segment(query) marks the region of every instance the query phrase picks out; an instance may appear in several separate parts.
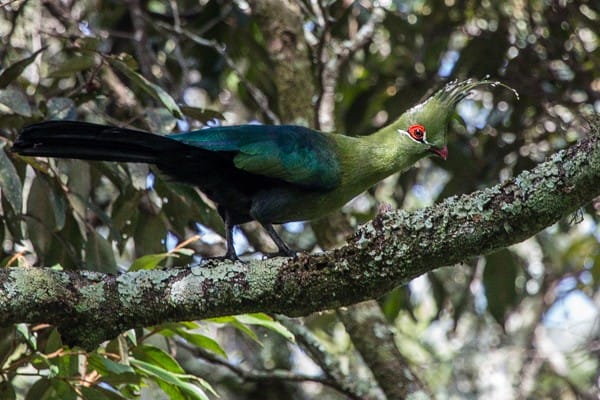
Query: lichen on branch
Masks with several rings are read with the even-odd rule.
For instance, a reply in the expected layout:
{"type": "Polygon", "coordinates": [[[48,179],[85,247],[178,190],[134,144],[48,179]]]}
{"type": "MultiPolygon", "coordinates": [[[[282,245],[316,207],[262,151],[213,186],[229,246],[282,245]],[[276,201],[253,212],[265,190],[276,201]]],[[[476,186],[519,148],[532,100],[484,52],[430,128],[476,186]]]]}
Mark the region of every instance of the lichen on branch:
{"type": "Polygon", "coordinates": [[[118,276],[82,271],[78,272],[39,268],[9,268],[0,270],[0,324],[45,322],[58,326],[66,342],[91,348],[129,328],[177,320],[190,320],[249,312],[279,313],[296,316],[375,298],[423,273],[522,241],[587,204],[600,194],[600,124],[595,124],[589,136],[578,144],[555,154],[542,164],[496,186],[469,194],[449,198],[438,204],[412,212],[402,210],[381,212],[372,222],[360,227],[343,248],[314,255],[302,254],[295,258],[277,258],[239,263],[211,261],[211,266],[131,272],[118,276]]]}

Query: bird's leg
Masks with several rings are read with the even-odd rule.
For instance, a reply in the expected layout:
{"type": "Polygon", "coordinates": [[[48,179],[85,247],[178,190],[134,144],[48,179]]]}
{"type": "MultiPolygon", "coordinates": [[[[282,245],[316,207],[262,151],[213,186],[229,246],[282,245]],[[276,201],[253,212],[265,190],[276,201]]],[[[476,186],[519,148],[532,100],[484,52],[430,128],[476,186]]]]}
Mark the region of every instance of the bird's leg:
{"type": "Polygon", "coordinates": [[[276,254],[277,255],[292,257],[296,256],[296,252],[289,248],[287,244],[281,238],[277,233],[274,228],[272,224],[268,223],[260,223],[265,229],[268,234],[273,241],[275,243],[279,250],[276,254]]]}
{"type": "Polygon", "coordinates": [[[233,236],[233,232],[235,225],[232,223],[231,218],[228,212],[220,207],[218,207],[217,211],[223,220],[225,224],[226,253],[222,256],[210,257],[203,257],[203,261],[216,260],[225,260],[238,261],[240,260],[235,251],[233,236]]]}
{"type": "Polygon", "coordinates": [[[228,215],[226,214],[225,222],[226,234],[226,248],[227,246],[226,252],[223,258],[228,259],[234,261],[239,260],[235,250],[233,236],[233,232],[235,225],[230,223],[228,215]]]}

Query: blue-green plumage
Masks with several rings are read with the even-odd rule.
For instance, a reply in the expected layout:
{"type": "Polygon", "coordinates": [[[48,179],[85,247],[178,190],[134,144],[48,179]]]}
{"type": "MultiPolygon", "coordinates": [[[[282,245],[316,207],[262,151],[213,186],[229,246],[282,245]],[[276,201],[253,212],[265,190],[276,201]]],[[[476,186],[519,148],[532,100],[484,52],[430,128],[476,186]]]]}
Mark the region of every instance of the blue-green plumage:
{"type": "Polygon", "coordinates": [[[22,155],[153,163],[164,172],[177,180],[196,185],[218,205],[218,209],[226,224],[228,249],[226,257],[236,258],[232,243],[232,227],[254,219],[263,224],[284,255],[293,253],[276,234],[271,224],[314,219],[337,209],[353,197],[392,173],[405,170],[421,158],[433,154],[446,158],[446,125],[456,103],[474,87],[495,82],[466,80],[451,83],[422,103],[406,111],[394,122],[371,135],[354,138],[342,135],[320,132],[298,126],[246,125],[210,128],[186,133],[162,136],[136,130],[72,121],[50,121],[25,127],[12,149],[22,155]]]}
{"type": "Polygon", "coordinates": [[[320,132],[299,126],[287,125],[274,126],[270,125],[243,125],[215,127],[181,134],[169,135],[168,137],[189,145],[215,152],[236,152],[233,159],[234,165],[241,170],[278,179],[295,184],[308,189],[328,190],[338,185],[340,180],[340,170],[338,158],[333,156],[331,151],[333,143],[330,137],[320,132]]]}

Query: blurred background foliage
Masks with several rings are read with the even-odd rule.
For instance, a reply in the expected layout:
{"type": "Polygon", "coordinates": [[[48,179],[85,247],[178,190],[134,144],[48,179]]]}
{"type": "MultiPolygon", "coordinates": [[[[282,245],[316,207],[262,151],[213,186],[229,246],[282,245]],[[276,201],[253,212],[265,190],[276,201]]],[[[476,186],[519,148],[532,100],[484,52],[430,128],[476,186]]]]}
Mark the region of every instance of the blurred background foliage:
{"type": "MultiPolygon", "coordinates": [[[[2,266],[38,266],[120,273],[127,270],[189,264],[223,252],[223,227],[211,203],[198,191],[169,181],[142,165],[21,158],[7,151],[21,126],[46,119],[76,119],[142,128],[165,134],[215,124],[298,122],[318,127],[317,110],[305,111],[310,118],[291,120],[276,82],[272,38],[265,37],[264,20],[254,15],[255,2],[218,0],[66,0],[0,1],[0,161],[2,266]]],[[[375,12],[384,11],[369,40],[338,68],[333,117],[337,131],[352,135],[370,134],[450,79],[491,75],[519,91],[518,101],[509,91],[477,92],[460,104],[449,137],[450,158],[445,162],[427,159],[402,176],[392,176],[344,207],[340,225],[353,226],[372,218],[380,201],[411,210],[443,198],[489,186],[516,175],[587,135],[587,120],[600,111],[600,12],[597,1],[552,0],[477,2],[459,0],[371,1],[291,1],[301,18],[303,37],[296,38],[308,47],[310,85],[298,84],[296,91],[318,102],[323,94],[324,54],[353,39],[375,12]]],[[[600,204],[599,200],[517,246],[421,277],[378,301],[389,323],[396,329],[397,346],[431,393],[440,398],[594,398],[598,395],[600,327],[600,204]]],[[[172,324],[127,332],[91,354],[62,346],[57,330],[45,325],[4,327],[0,336],[0,398],[213,398],[212,389],[225,398],[346,398],[319,360],[301,351],[286,329],[263,314],[218,320],[172,324]],[[325,384],[289,378],[295,374],[324,378],[325,384]],[[269,375],[273,370],[287,372],[290,376],[269,375]]],[[[305,318],[305,324],[348,376],[371,377],[335,314],[326,312],[305,318]]],[[[313,252],[331,245],[320,242],[322,224],[295,223],[284,226],[281,234],[298,248],[313,252]]],[[[263,233],[250,223],[236,233],[236,247],[254,258],[271,248],[263,233]]]]}

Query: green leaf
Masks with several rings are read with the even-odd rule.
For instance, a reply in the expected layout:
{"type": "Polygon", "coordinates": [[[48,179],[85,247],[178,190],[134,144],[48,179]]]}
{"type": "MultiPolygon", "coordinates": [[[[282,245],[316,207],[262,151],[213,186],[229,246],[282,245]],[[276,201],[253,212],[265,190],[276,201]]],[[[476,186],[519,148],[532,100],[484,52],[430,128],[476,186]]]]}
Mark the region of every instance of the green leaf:
{"type": "MultiPolygon", "coordinates": [[[[41,265],[49,265],[58,264],[69,269],[73,269],[82,263],[80,250],[85,247],[85,239],[78,223],[74,218],[72,213],[67,213],[64,227],[60,232],[52,233],[46,249],[44,253],[38,253],[41,265]]],[[[29,229],[41,229],[36,224],[32,224],[33,221],[28,221],[29,229]]],[[[43,230],[53,229],[44,225],[43,230]]],[[[30,233],[33,236],[31,230],[30,233]]]]}
{"type": "Polygon", "coordinates": [[[163,209],[171,224],[169,228],[182,237],[186,237],[186,229],[191,222],[198,222],[215,230],[216,232],[224,235],[224,227],[223,223],[215,209],[208,206],[194,188],[190,186],[176,183],[167,184],[160,176],[156,176],[155,189],[161,198],[167,199],[163,204],[163,209]]]}
{"type": "Polygon", "coordinates": [[[89,232],[85,248],[85,261],[88,267],[93,270],[96,271],[108,273],[116,273],[118,269],[115,259],[112,244],[94,229],[89,232]]]}
{"type": "Polygon", "coordinates": [[[160,389],[166,394],[166,398],[170,400],[188,400],[188,398],[182,390],[178,387],[172,384],[159,379],[154,379],[155,384],[157,384],[160,389]]]}
{"type": "Polygon", "coordinates": [[[52,391],[50,379],[43,378],[36,381],[29,389],[25,397],[25,400],[32,400],[47,399],[52,398],[47,395],[52,391]]]}
{"type": "Polygon", "coordinates": [[[50,245],[53,240],[53,233],[63,228],[66,220],[64,197],[57,194],[44,175],[39,174],[34,177],[32,182],[27,200],[27,214],[33,218],[27,220],[29,237],[37,253],[46,257],[50,245]]]}
{"type": "Polygon", "coordinates": [[[394,322],[401,310],[406,310],[415,321],[417,320],[414,314],[410,300],[410,290],[408,286],[403,287],[398,287],[387,294],[381,299],[379,300],[381,305],[382,311],[386,318],[390,323],[394,322]]]}
{"type": "MultiPolygon", "coordinates": [[[[95,202],[89,201],[88,197],[84,198],[81,194],[75,191],[76,186],[69,184],[69,188],[73,189],[67,193],[67,198],[71,207],[79,213],[83,212],[84,218],[90,210],[95,214],[110,231],[109,240],[114,240],[118,243],[123,240],[113,223],[113,219],[108,215],[102,207],[95,202]]],[[[77,214],[80,216],[83,214],[77,214]]]]}
{"type": "Polygon", "coordinates": [[[61,65],[49,73],[48,78],[63,78],[70,77],[79,72],[82,71],[93,68],[95,66],[96,62],[95,58],[93,54],[85,54],[70,58],[61,65]]]}
{"type": "Polygon", "coordinates": [[[247,326],[240,322],[233,316],[226,316],[224,317],[218,317],[204,320],[204,321],[222,324],[228,324],[239,330],[239,331],[248,336],[259,344],[262,344],[259,339],[255,332],[253,331],[247,326]]]}
{"type": "Polygon", "coordinates": [[[128,373],[135,373],[134,369],[131,366],[111,360],[96,353],[91,355],[88,359],[88,364],[91,369],[95,370],[102,375],[114,374],[117,375],[128,373]]]}
{"type": "Polygon", "coordinates": [[[19,213],[21,212],[23,199],[22,196],[22,183],[16,169],[4,150],[6,142],[2,142],[0,145],[0,189],[4,197],[6,197],[14,212],[19,213]]]}
{"type": "Polygon", "coordinates": [[[5,381],[1,382],[0,383],[0,397],[4,400],[11,400],[16,399],[16,394],[13,386],[11,382],[5,381]]]}
{"type": "Polygon", "coordinates": [[[503,327],[509,310],[517,303],[517,296],[515,280],[520,267],[517,263],[513,254],[507,248],[486,256],[486,264],[483,275],[483,280],[489,311],[495,320],[503,327]]]}
{"type": "Polygon", "coordinates": [[[73,386],[72,386],[63,379],[52,379],[50,381],[54,393],[47,398],[53,399],[70,400],[77,400],[79,397],[73,386]]]}
{"type": "Polygon", "coordinates": [[[209,322],[221,324],[227,324],[235,321],[234,317],[232,316],[225,316],[221,317],[217,317],[205,319],[204,321],[209,322]]]}
{"type": "Polygon", "coordinates": [[[162,253],[158,254],[151,254],[140,257],[135,260],[131,265],[128,271],[148,270],[155,269],[158,265],[162,261],[169,257],[173,257],[174,255],[167,253],[162,253]]]}
{"type": "Polygon", "coordinates": [[[279,334],[291,342],[295,342],[295,338],[293,334],[288,329],[278,322],[273,320],[271,317],[263,313],[253,313],[251,314],[244,314],[236,316],[235,317],[238,321],[244,324],[261,326],[268,329],[273,331],[279,334]]]}
{"type": "Polygon", "coordinates": [[[80,160],[66,159],[56,159],[56,164],[60,171],[67,176],[67,185],[69,189],[69,193],[74,193],[80,197],[86,199],[91,195],[93,187],[91,172],[91,164],[88,162],[80,160]]]}
{"type": "Polygon", "coordinates": [[[227,358],[227,354],[217,341],[207,336],[201,334],[189,332],[182,329],[171,329],[172,333],[178,335],[184,339],[189,343],[201,348],[209,351],[225,358],[227,358]]]}
{"type": "Polygon", "coordinates": [[[115,58],[107,58],[112,67],[126,76],[137,86],[151,96],[162,103],[171,113],[174,116],[179,119],[183,119],[183,113],[173,98],[159,86],[149,81],[143,76],[132,69],[124,62],[115,58]]]}
{"type": "Polygon", "coordinates": [[[5,89],[0,89],[0,114],[15,114],[27,117],[32,117],[32,110],[24,93],[19,89],[10,87],[5,89]]]}
{"type": "Polygon", "coordinates": [[[79,358],[77,355],[68,353],[58,357],[50,358],[48,359],[51,364],[50,370],[55,372],[55,376],[60,377],[66,378],[77,375],[79,372],[79,358]]]}
{"type": "Polygon", "coordinates": [[[182,379],[198,379],[190,375],[173,373],[155,365],[136,359],[132,359],[131,362],[136,368],[150,377],[156,378],[164,382],[175,386],[186,392],[193,399],[205,400],[209,400],[209,399],[205,392],[199,387],[191,383],[185,381],[182,379]]]}
{"type": "Polygon", "coordinates": [[[143,192],[135,191],[129,186],[129,190],[120,195],[115,201],[112,209],[111,222],[111,226],[115,229],[115,233],[119,235],[119,238],[113,238],[113,240],[117,240],[119,247],[119,251],[123,251],[125,245],[128,239],[135,234],[138,219],[141,212],[138,206],[139,200],[143,194],[143,192]]]}
{"type": "Polygon", "coordinates": [[[27,342],[31,349],[36,350],[37,350],[37,343],[36,336],[31,333],[27,325],[23,323],[22,323],[15,325],[16,332],[20,334],[25,341],[27,342]]]}
{"type": "Polygon", "coordinates": [[[115,391],[108,390],[101,387],[95,386],[88,387],[86,386],[79,386],[79,390],[81,391],[82,395],[81,399],[90,400],[124,400],[128,399],[128,398],[115,391]]]}
{"type": "Polygon", "coordinates": [[[185,372],[176,360],[170,355],[163,350],[154,346],[147,345],[143,345],[135,348],[133,352],[134,357],[138,360],[149,362],[166,370],[172,372],[182,374],[185,372]]]}
{"type": "Polygon", "coordinates": [[[102,376],[102,380],[112,385],[130,384],[135,385],[140,385],[141,378],[131,366],[109,359],[100,354],[94,353],[88,359],[89,368],[95,370],[102,376]]]}
{"type": "Polygon", "coordinates": [[[48,337],[44,351],[47,354],[52,353],[56,351],[61,348],[62,348],[62,341],[61,337],[56,328],[53,328],[48,337]]]}
{"type": "Polygon", "coordinates": [[[130,54],[124,53],[122,53],[117,56],[117,59],[125,64],[129,69],[134,70],[134,71],[139,69],[139,65],[136,59],[130,54]]]}
{"type": "Polygon", "coordinates": [[[35,60],[36,56],[47,48],[43,47],[35,52],[30,56],[20,60],[11,65],[5,69],[0,74],[0,89],[4,89],[13,81],[20,76],[27,66],[31,64],[35,60]]]}
{"type": "Polygon", "coordinates": [[[60,192],[58,192],[58,188],[54,184],[54,189],[50,189],[45,193],[47,201],[50,205],[54,219],[55,226],[54,227],[55,230],[59,230],[63,229],[66,223],[66,219],[67,205],[64,198],[60,192]]]}
{"type": "Polygon", "coordinates": [[[593,266],[591,268],[591,273],[595,283],[597,286],[600,282],[600,253],[595,257],[593,266]]]}
{"type": "Polygon", "coordinates": [[[185,248],[181,248],[177,249],[173,249],[172,254],[177,254],[185,256],[192,256],[196,253],[193,249],[185,248]]]}
{"type": "Polygon", "coordinates": [[[225,120],[225,118],[220,112],[203,108],[194,107],[186,106],[181,106],[180,108],[184,115],[195,120],[205,123],[212,120],[216,119],[221,120],[225,120]]]}
{"type": "Polygon", "coordinates": [[[81,50],[85,51],[85,50],[94,52],[98,49],[99,45],[103,42],[100,38],[92,36],[85,36],[87,37],[79,38],[76,40],[76,44],[81,50]]]}
{"type": "Polygon", "coordinates": [[[161,327],[165,329],[173,330],[180,329],[188,329],[192,330],[194,329],[198,329],[200,325],[197,323],[193,321],[179,321],[177,322],[171,322],[163,324],[161,324],[161,327]]]}
{"type": "Polygon", "coordinates": [[[163,241],[167,230],[163,218],[160,216],[154,215],[141,211],[138,216],[136,223],[134,235],[136,256],[138,256],[149,254],[159,254],[164,252],[165,248],[163,241]]]}
{"type": "Polygon", "coordinates": [[[39,370],[44,370],[49,369],[51,365],[48,358],[45,354],[37,353],[36,352],[30,360],[30,364],[36,369],[39,370]]]}

